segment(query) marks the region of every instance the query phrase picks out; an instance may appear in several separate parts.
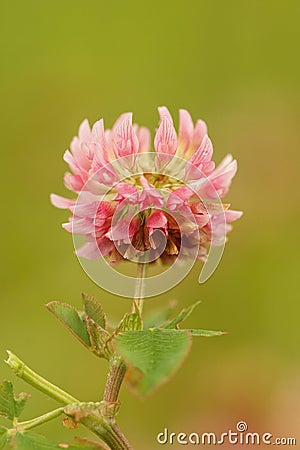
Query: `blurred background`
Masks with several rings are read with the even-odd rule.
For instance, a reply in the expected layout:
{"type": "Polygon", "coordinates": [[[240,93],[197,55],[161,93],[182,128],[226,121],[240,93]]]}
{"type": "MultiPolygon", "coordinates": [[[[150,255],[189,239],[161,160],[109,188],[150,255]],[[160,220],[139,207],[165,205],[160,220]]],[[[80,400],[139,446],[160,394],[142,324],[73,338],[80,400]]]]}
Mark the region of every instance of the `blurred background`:
{"type": "MultiPolygon", "coordinates": [[[[119,423],[136,449],[148,450],[157,448],[156,435],[166,427],[173,432],[221,432],[233,429],[239,420],[247,421],[249,430],[299,438],[300,397],[299,258],[299,126],[300,101],[299,26],[300,3],[296,0],[243,2],[236,0],[206,2],[202,0],[137,2],[29,0],[1,3],[1,62],[0,83],[1,105],[1,179],[2,183],[0,361],[6,358],[5,350],[9,348],[36,370],[81,399],[99,400],[105,383],[107,364],[88,353],[46,310],[43,304],[54,299],[65,301],[79,308],[81,291],[96,295],[112,316],[118,318],[129,308],[129,300],[115,297],[97,287],[82,270],[74,254],[71,236],[60,227],[69,214],[50,205],[50,192],[69,195],[63,185],[63,175],[67,168],[61,157],[85,117],[92,123],[103,116],[108,127],[123,111],[133,111],[136,122],[154,130],[158,123],[157,106],[167,105],[176,120],[178,108],[188,108],[194,119],[205,118],[214,144],[216,163],[230,151],[238,160],[239,169],[227,199],[234,209],[244,209],[244,217],[235,223],[221,263],[214,275],[202,286],[197,283],[200,268],[197,264],[187,278],[170,292],[147,302],[146,307],[149,311],[167,303],[169,299],[177,299],[180,307],[201,299],[202,303],[187,324],[194,327],[227,330],[229,334],[219,338],[196,338],[187,361],[173,379],[145,401],[141,401],[122,388],[119,423]]],[[[27,419],[55,407],[55,403],[21,382],[0,362],[0,378],[14,381],[18,390],[30,392],[33,396],[23,417],[27,419]]],[[[49,438],[67,440],[84,430],[73,433],[63,428],[59,420],[39,428],[49,438]]]]}

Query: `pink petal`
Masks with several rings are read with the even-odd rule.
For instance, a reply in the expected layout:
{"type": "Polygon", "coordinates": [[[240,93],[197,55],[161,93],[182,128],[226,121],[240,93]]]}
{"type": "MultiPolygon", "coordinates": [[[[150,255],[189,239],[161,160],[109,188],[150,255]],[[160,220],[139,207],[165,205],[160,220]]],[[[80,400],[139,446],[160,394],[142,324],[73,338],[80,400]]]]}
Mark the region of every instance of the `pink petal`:
{"type": "Polygon", "coordinates": [[[172,123],[166,116],[163,116],[159,127],[156,133],[154,141],[154,146],[157,153],[165,153],[169,155],[174,155],[177,149],[177,137],[176,132],[172,123]]]}
{"type": "Polygon", "coordinates": [[[116,182],[119,180],[119,176],[116,171],[113,165],[109,163],[104,166],[99,168],[96,171],[93,175],[93,180],[105,185],[106,186],[111,186],[116,182]]]}
{"type": "Polygon", "coordinates": [[[179,144],[182,148],[183,152],[185,152],[189,145],[193,137],[194,127],[194,125],[192,119],[190,115],[187,110],[181,109],[179,111],[179,131],[178,140],[179,144]]]}
{"type": "Polygon", "coordinates": [[[212,161],[204,165],[201,165],[200,163],[199,167],[193,165],[188,162],[185,169],[185,173],[184,180],[189,182],[203,180],[209,175],[211,174],[214,169],[215,165],[213,161],[212,161]]]}
{"type": "Polygon", "coordinates": [[[75,175],[80,175],[83,179],[83,177],[87,178],[87,170],[90,166],[90,162],[89,162],[85,153],[82,149],[78,149],[74,156],[69,150],[66,150],[63,156],[64,161],[68,164],[70,168],[75,175]]]}
{"type": "Polygon", "coordinates": [[[80,192],[84,185],[85,184],[82,179],[80,175],[73,175],[69,173],[66,173],[64,176],[64,181],[65,185],[67,188],[76,192],[80,192]]]}
{"type": "Polygon", "coordinates": [[[79,138],[78,137],[74,137],[71,142],[70,144],[70,148],[73,155],[76,155],[77,152],[80,151],[81,147],[81,142],[79,138]]]}
{"type": "Polygon", "coordinates": [[[98,246],[98,248],[100,252],[100,256],[107,256],[115,247],[113,242],[107,238],[105,237],[103,237],[99,240],[97,240],[98,246]]]}
{"type": "Polygon", "coordinates": [[[88,218],[81,218],[79,219],[73,219],[72,221],[62,224],[62,227],[66,230],[70,232],[75,234],[84,235],[92,233],[94,230],[94,225],[93,220],[92,220],[88,218]]]}
{"type": "Polygon", "coordinates": [[[204,227],[208,223],[210,219],[208,214],[198,214],[196,215],[195,216],[195,220],[197,224],[200,228],[204,227]]]}
{"type": "Polygon", "coordinates": [[[198,148],[201,144],[203,138],[208,132],[206,123],[202,120],[198,119],[200,120],[197,120],[193,135],[192,142],[194,148],[198,148]]]}
{"type": "Polygon", "coordinates": [[[94,260],[102,256],[99,249],[97,244],[96,241],[92,241],[86,243],[80,248],[76,250],[76,252],[77,256],[85,258],[90,260],[94,260]]]}
{"type": "Polygon", "coordinates": [[[121,126],[122,122],[129,119],[131,115],[132,118],[132,113],[130,112],[125,113],[121,114],[115,122],[112,128],[112,131],[115,132],[115,130],[121,126]]]}
{"type": "Polygon", "coordinates": [[[139,200],[141,205],[141,209],[143,210],[154,206],[159,208],[163,206],[164,201],[162,195],[151,185],[148,182],[144,176],[140,176],[140,180],[143,187],[143,191],[141,192],[139,200]]]}
{"type": "Polygon", "coordinates": [[[213,185],[218,192],[220,191],[219,195],[225,195],[229,188],[232,179],[236,173],[237,169],[237,164],[236,160],[232,160],[232,155],[228,155],[221,163],[209,177],[213,185]]]}
{"type": "Polygon", "coordinates": [[[161,121],[165,118],[167,118],[173,125],[173,120],[171,115],[167,107],[163,106],[159,107],[158,108],[158,109],[161,121]]]}
{"type": "Polygon", "coordinates": [[[97,121],[96,121],[92,128],[92,136],[93,142],[98,142],[101,146],[103,145],[104,147],[106,142],[105,138],[104,121],[105,120],[101,119],[97,121]]]}
{"type": "Polygon", "coordinates": [[[114,133],[113,141],[115,154],[117,158],[119,158],[127,156],[134,155],[138,152],[139,144],[138,139],[134,131],[132,124],[132,114],[130,113],[126,119],[121,123],[119,127],[117,127],[114,133]]]}
{"type": "Polygon", "coordinates": [[[76,161],[76,165],[81,168],[85,171],[89,170],[90,168],[91,163],[89,159],[89,150],[86,150],[85,146],[88,145],[83,143],[82,143],[78,137],[74,137],[70,145],[71,153],[72,153],[74,157],[74,161],[76,161]]]}
{"type": "Polygon", "coordinates": [[[113,143],[114,129],[112,130],[106,129],[105,132],[104,131],[107,146],[106,147],[106,157],[108,161],[113,161],[115,158],[114,146],[113,143]]]}
{"type": "Polygon", "coordinates": [[[101,119],[94,124],[92,130],[92,137],[95,144],[96,144],[94,148],[94,158],[93,163],[94,165],[98,163],[99,166],[101,166],[108,162],[107,153],[107,141],[105,136],[104,123],[103,119],[101,119]]]}
{"type": "Polygon", "coordinates": [[[157,249],[162,246],[165,246],[168,233],[168,220],[163,211],[159,210],[154,210],[148,218],[146,222],[146,225],[149,231],[149,240],[150,244],[153,249],[157,249]]]}
{"type": "Polygon", "coordinates": [[[80,174],[80,169],[77,165],[75,161],[74,157],[69,150],[66,150],[63,156],[63,160],[67,163],[74,174],[80,174]]]}
{"type": "Polygon", "coordinates": [[[238,220],[243,214],[243,212],[241,211],[232,210],[228,210],[224,212],[226,213],[225,214],[226,222],[229,223],[233,221],[238,220]]]}
{"type": "Polygon", "coordinates": [[[214,174],[218,174],[222,172],[227,168],[229,164],[233,162],[233,158],[231,154],[228,154],[221,162],[217,167],[215,171],[214,170],[214,174]]]}
{"type": "Polygon", "coordinates": [[[142,191],[142,192],[139,199],[141,207],[141,211],[151,207],[157,207],[159,208],[163,206],[164,200],[163,202],[163,197],[153,188],[152,190],[142,191]]]}
{"type": "Polygon", "coordinates": [[[154,229],[162,228],[165,229],[167,228],[168,221],[164,213],[160,210],[154,210],[148,218],[146,224],[150,231],[150,235],[152,233],[154,229]]]}
{"type": "Polygon", "coordinates": [[[149,152],[150,150],[151,135],[149,129],[145,127],[142,127],[138,129],[137,133],[139,144],[139,152],[149,152]]]}
{"type": "Polygon", "coordinates": [[[211,174],[215,167],[215,163],[211,160],[213,152],[213,148],[211,140],[205,135],[200,146],[192,156],[189,160],[186,166],[185,171],[185,180],[196,180],[211,174]]]}
{"type": "Polygon", "coordinates": [[[71,200],[60,196],[55,194],[51,194],[50,197],[51,202],[55,207],[63,209],[68,209],[72,207],[76,203],[75,200],[71,200]]]}
{"type": "Polygon", "coordinates": [[[83,142],[86,142],[90,141],[91,137],[91,131],[88,120],[86,118],[81,124],[79,128],[78,138],[83,142]]]}
{"type": "Polygon", "coordinates": [[[167,203],[167,208],[171,211],[177,211],[177,210],[185,214],[191,214],[191,210],[187,202],[191,196],[193,196],[194,192],[190,189],[188,187],[184,187],[182,188],[176,189],[175,191],[171,192],[168,198],[167,203]]]}
{"type": "Polygon", "coordinates": [[[190,159],[189,162],[198,168],[201,164],[203,167],[205,163],[210,161],[213,153],[213,146],[211,141],[208,136],[209,135],[205,135],[202,141],[200,146],[193,155],[190,159]]]}
{"type": "Polygon", "coordinates": [[[188,187],[182,187],[177,189],[172,192],[175,196],[183,201],[187,201],[188,200],[194,195],[194,191],[188,187]]]}
{"type": "Polygon", "coordinates": [[[205,202],[203,205],[203,213],[208,214],[212,216],[223,214],[227,207],[228,209],[229,205],[223,204],[222,203],[217,201],[218,202],[205,202]]]}
{"type": "Polygon", "coordinates": [[[138,189],[134,186],[128,183],[124,182],[120,182],[114,186],[115,190],[117,191],[119,195],[115,200],[129,199],[128,200],[129,203],[136,204],[138,201],[138,189]]]}
{"type": "Polygon", "coordinates": [[[97,216],[104,218],[106,218],[110,217],[114,214],[116,207],[115,205],[108,201],[101,201],[98,208],[97,212],[97,216]]]}
{"type": "Polygon", "coordinates": [[[123,220],[119,220],[116,224],[112,226],[106,235],[107,238],[114,241],[123,241],[129,243],[131,237],[132,238],[133,237],[137,230],[137,226],[135,221],[133,220],[129,221],[128,219],[121,219],[123,220]]]}
{"type": "Polygon", "coordinates": [[[143,188],[146,189],[150,189],[154,188],[148,181],[143,174],[140,178],[140,182],[141,182],[143,188]]]}
{"type": "Polygon", "coordinates": [[[99,208],[99,203],[100,202],[96,201],[95,202],[79,204],[77,204],[70,208],[73,214],[79,217],[81,217],[94,218],[99,208]]]}

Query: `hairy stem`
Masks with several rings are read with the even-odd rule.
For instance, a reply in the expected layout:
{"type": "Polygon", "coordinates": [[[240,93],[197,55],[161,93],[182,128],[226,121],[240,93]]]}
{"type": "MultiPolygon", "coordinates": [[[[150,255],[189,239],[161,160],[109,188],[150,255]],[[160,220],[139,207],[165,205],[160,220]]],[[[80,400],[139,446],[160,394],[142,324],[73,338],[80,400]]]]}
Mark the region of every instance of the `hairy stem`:
{"type": "Polygon", "coordinates": [[[133,449],[129,442],[122,432],[121,431],[116,423],[113,423],[112,425],[112,429],[113,429],[115,436],[116,434],[124,446],[124,450],[126,449],[129,450],[133,450],[133,449]]]}
{"type": "Polygon", "coordinates": [[[110,363],[110,369],[108,374],[106,386],[103,399],[106,402],[110,403],[114,403],[118,401],[118,397],[121,386],[125,376],[127,367],[124,361],[119,357],[114,357],[110,363]]]}

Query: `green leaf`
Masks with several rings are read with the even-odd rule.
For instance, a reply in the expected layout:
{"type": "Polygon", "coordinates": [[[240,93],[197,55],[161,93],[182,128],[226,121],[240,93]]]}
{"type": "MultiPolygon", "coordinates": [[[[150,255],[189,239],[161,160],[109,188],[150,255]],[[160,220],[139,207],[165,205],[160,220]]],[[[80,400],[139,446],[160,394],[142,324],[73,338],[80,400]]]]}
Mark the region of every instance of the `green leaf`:
{"type": "Polygon", "coordinates": [[[156,388],[176,371],[186,356],[190,347],[191,339],[190,335],[184,331],[180,330],[175,330],[152,328],[152,329],[141,331],[130,331],[117,335],[115,339],[115,346],[118,353],[125,359],[128,364],[141,371],[143,376],[136,380],[136,388],[142,395],[146,395],[156,388]]]}
{"type": "Polygon", "coordinates": [[[12,383],[8,381],[0,382],[0,414],[11,420],[12,420],[20,415],[29,397],[29,395],[25,393],[21,393],[16,397],[14,396],[14,392],[12,383]]]}
{"type": "Polygon", "coordinates": [[[3,449],[5,446],[8,440],[8,430],[5,428],[4,427],[0,427],[0,449],[3,449]]]}
{"type": "Polygon", "coordinates": [[[60,450],[63,448],[70,450],[77,450],[81,449],[84,450],[88,450],[89,447],[86,445],[78,447],[79,446],[64,444],[57,444],[49,440],[42,436],[28,432],[21,433],[17,432],[11,439],[8,444],[7,449],[20,450],[60,450]]]}
{"type": "Polygon", "coordinates": [[[171,329],[178,328],[178,325],[189,317],[195,308],[195,307],[201,303],[201,301],[199,301],[186,308],[182,309],[182,311],[172,320],[166,323],[163,327],[167,329],[171,329]]]}
{"type": "Polygon", "coordinates": [[[88,442],[76,443],[74,445],[62,444],[58,444],[51,441],[42,436],[29,432],[17,432],[15,429],[9,430],[3,427],[0,427],[0,450],[58,450],[64,448],[71,450],[88,450],[92,448],[98,448],[96,447],[91,447],[88,442]]]}
{"type": "Polygon", "coordinates": [[[78,450],[79,448],[88,450],[97,448],[95,443],[87,441],[83,443],[77,442],[73,444],[68,444],[62,443],[58,444],[54,442],[50,441],[43,436],[29,432],[22,433],[18,432],[13,436],[11,436],[7,449],[20,450],[60,450],[63,448],[71,450],[78,450]]]}
{"type": "Polygon", "coordinates": [[[56,301],[52,301],[46,305],[47,309],[55,315],[72,333],[82,344],[89,348],[91,343],[90,342],[89,336],[86,325],[84,321],[80,316],[79,312],[74,308],[70,305],[56,301]]]}
{"type": "Polygon", "coordinates": [[[82,299],[86,315],[90,317],[95,322],[103,328],[105,329],[106,327],[106,319],[105,314],[101,305],[95,297],[82,293],[82,299]]]}
{"type": "Polygon", "coordinates": [[[103,357],[109,359],[112,352],[111,346],[109,342],[111,337],[109,333],[91,318],[87,316],[86,321],[88,331],[91,343],[93,353],[94,353],[99,357],[103,357]]]}
{"type": "Polygon", "coordinates": [[[199,337],[197,336],[209,337],[218,336],[222,335],[227,334],[226,332],[209,330],[191,329],[189,330],[185,330],[188,331],[192,336],[199,337]]]}
{"type": "Polygon", "coordinates": [[[133,331],[142,330],[143,327],[143,323],[140,311],[135,301],[134,302],[134,312],[128,313],[125,314],[118,328],[118,332],[133,331]]]}

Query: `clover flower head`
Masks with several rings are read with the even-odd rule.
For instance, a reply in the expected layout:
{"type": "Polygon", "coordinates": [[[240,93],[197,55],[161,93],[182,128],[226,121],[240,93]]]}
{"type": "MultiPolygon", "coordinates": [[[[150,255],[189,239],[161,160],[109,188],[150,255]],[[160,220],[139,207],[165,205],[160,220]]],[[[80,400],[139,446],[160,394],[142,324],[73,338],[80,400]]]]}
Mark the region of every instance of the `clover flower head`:
{"type": "Polygon", "coordinates": [[[71,213],[69,220],[63,227],[68,231],[85,237],[85,243],[77,252],[78,256],[89,259],[107,257],[111,265],[123,260],[136,260],[143,256],[149,263],[160,259],[165,263],[173,262],[180,254],[187,258],[193,255],[200,259],[205,260],[209,246],[222,244],[231,228],[230,223],[241,216],[242,212],[229,209],[229,205],[221,202],[226,193],[237,170],[237,162],[229,154],[216,168],[213,159],[213,145],[208,135],[206,123],[201,120],[194,123],[188,111],[183,109],[179,111],[179,131],[176,133],[171,115],[166,107],[159,107],[160,122],[154,138],[154,150],[151,149],[150,130],[132,123],[132,113],[122,114],[111,129],[105,129],[103,119],[96,122],[91,129],[87,120],[83,121],[79,128],[78,137],[74,137],[68,150],[64,153],[64,159],[70,167],[70,172],[66,173],[64,179],[66,187],[75,193],[75,198],[71,200],[54,194],[50,197],[55,207],[69,209],[71,213]]]}

